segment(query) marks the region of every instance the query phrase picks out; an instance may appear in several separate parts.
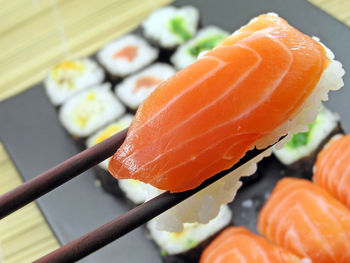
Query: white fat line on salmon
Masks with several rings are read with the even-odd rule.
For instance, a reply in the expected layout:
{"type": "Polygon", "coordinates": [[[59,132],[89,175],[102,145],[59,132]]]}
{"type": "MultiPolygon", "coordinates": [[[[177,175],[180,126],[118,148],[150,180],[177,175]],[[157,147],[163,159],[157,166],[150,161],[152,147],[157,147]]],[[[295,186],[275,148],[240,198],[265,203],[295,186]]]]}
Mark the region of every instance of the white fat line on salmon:
{"type": "MultiPolygon", "coordinates": [[[[294,191],[286,195],[284,195],[284,194],[285,191],[283,191],[283,193],[279,192],[274,194],[273,196],[273,200],[280,200],[279,195],[283,195],[285,196],[283,198],[283,200],[278,202],[278,203],[271,213],[268,214],[264,209],[264,215],[265,215],[262,220],[263,220],[264,224],[269,224],[269,228],[267,230],[267,236],[272,236],[271,230],[272,232],[272,227],[271,221],[275,220],[274,219],[274,218],[281,208],[283,208],[287,205],[284,205],[292,198],[298,194],[294,191]]],[[[282,220],[279,220],[279,222],[282,222],[282,220]]],[[[268,201],[272,202],[271,200],[268,201]]]]}
{"type": "MultiPolygon", "coordinates": [[[[350,148],[347,148],[345,152],[343,152],[340,158],[337,155],[337,160],[335,162],[332,166],[331,170],[326,174],[330,175],[336,173],[337,166],[348,156],[346,155],[350,153],[350,148]]],[[[332,186],[332,181],[334,184],[334,180],[331,179],[334,177],[330,176],[327,176],[327,185],[331,187],[329,188],[332,189],[331,184],[332,186]]],[[[336,153],[336,151],[333,152],[336,153]]]]}
{"type": "Polygon", "coordinates": [[[284,238],[283,242],[279,243],[283,247],[287,247],[288,240],[292,240],[289,243],[293,244],[294,248],[296,248],[299,253],[303,255],[303,257],[307,257],[308,256],[304,249],[302,242],[301,243],[300,238],[295,229],[295,227],[293,224],[287,231],[284,237],[284,238]]]}
{"type": "Polygon", "coordinates": [[[255,247],[259,253],[260,253],[264,260],[264,262],[269,263],[270,263],[270,262],[267,256],[265,251],[264,250],[260,245],[261,244],[258,244],[254,238],[249,237],[251,242],[255,244],[255,247]]]}
{"type": "Polygon", "coordinates": [[[246,257],[236,248],[235,248],[232,250],[228,251],[224,253],[218,257],[217,258],[214,262],[214,263],[216,262],[220,262],[222,258],[226,258],[225,257],[230,255],[232,254],[238,257],[239,257],[240,262],[243,263],[247,263],[246,257]]]}
{"type": "MultiPolygon", "coordinates": [[[[315,197],[315,195],[312,195],[311,197],[311,193],[309,193],[311,198],[312,199],[316,202],[324,213],[328,215],[328,216],[332,221],[333,223],[343,229],[343,233],[346,233],[346,231],[343,227],[343,226],[335,216],[333,215],[334,213],[332,212],[333,206],[329,206],[327,202],[324,199],[320,200],[320,199],[315,197]]],[[[348,250],[349,252],[350,250],[350,240],[347,235],[343,235],[347,241],[346,246],[347,244],[348,250]]]]}
{"type": "MultiPolygon", "coordinates": [[[[210,252],[206,257],[207,260],[202,263],[211,262],[210,258],[214,255],[215,255],[216,251],[220,249],[221,247],[226,245],[227,243],[231,243],[231,241],[235,238],[231,236],[232,237],[229,237],[222,242],[217,246],[215,247],[215,251],[213,248],[210,252]]],[[[234,232],[233,231],[227,232],[226,236],[227,235],[231,235],[231,232],[234,232]]],[[[219,256],[215,262],[220,260],[222,258],[220,257],[219,256]]],[[[236,252],[240,252],[235,248],[233,249],[238,251],[236,252]]],[[[229,251],[223,254],[223,255],[229,252],[229,251]]],[[[220,237],[222,239],[223,237],[224,236],[220,237]]]]}
{"type": "MultiPolygon", "coordinates": [[[[324,244],[323,248],[325,248],[328,255],[330,255],[334,262],[336,262],[336,258],[332,249],[327,241],[320,232],[314,225],[312,221],[303,210],[298,203],[296,206],[296,209],[300,212],[301,216],[309,227],[313,232],[317,238],[317,240],[321,241],[321,244],[324,244]]],[[[305,190],[307,194],[309,193],[305,190]]]]}

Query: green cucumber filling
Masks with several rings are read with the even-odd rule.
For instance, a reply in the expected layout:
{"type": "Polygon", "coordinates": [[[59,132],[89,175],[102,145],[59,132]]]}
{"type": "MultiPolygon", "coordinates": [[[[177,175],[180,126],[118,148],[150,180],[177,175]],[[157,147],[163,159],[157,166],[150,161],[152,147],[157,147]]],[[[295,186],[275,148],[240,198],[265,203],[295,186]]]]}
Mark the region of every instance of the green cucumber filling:
{"type": "Polygon", "coordinates": [[[188,52],[193,56],[197,58],[198,55],[203,51],[210,50],[217,46],[224,37],[223,35],[219,34],[215,35],[212,35],[204,38],[199,41],[193,45],[189,47],[188,52]]]}
{"type": "Polygon", "coordinates": [[[181,39],[185,41],[189,39],[190,39],[191,35],[187,30],[185,21],[182,17],[178,16],[173,18],[169,21],[170,31],[177,35],[181,38],[181,39]]]}
{"type": "Polygon", "coordinates": [[[163,257],[167,255],[167,251],[163,249],[162,248],[160,253],[162,257],[163,255],[163,257]]]}
{"type": "Polygon", "coordinates": [[[292,139],[288,142],[286,143],[286,147],[291,148],[289,149],[294,149],[302,146],[306,146],[308,143],[311,137],[312,131],[317,124],[320,120],[321,116],[321,114],[319,114],[316,119],[313,123],[309,124],[309,130],[308,132],[304,132],[298,133],[293,135],[292,139]]]}

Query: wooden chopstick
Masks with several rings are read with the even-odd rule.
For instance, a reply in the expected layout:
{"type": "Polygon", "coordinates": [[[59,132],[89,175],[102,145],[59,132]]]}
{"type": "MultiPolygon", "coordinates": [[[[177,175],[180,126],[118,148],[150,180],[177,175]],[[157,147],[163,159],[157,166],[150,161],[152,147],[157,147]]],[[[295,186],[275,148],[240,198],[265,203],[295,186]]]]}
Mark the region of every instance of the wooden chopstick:
{"type": "Polygon", "coordinates": [[[271,147],[271,145],[265,149],[259,150],[255,149],[250,151],[237,163],[231,168],[221,172],[208,179],[196,188],[185,192],[175,193],[172,194],[168,192],[163,193],[149,201],[142,204],[113,220],[91,232],[71,242],[43,257],[35,261],[37,263],[51,263],[74,262],[81,259],[117,239],[138,227],[188,198],[206,187],[220,179],[232,171],[236,169],[271,147]]]}
{"type": "Polygon", "coordinates": [[[126,137],[127,129],[126,129],[94,146],[83,151],[52,168],[48,170],[8,192],[0,197],[0,219],[1,219],[47,193],[58,187],[111,156],[120,146],[126,137]]]}

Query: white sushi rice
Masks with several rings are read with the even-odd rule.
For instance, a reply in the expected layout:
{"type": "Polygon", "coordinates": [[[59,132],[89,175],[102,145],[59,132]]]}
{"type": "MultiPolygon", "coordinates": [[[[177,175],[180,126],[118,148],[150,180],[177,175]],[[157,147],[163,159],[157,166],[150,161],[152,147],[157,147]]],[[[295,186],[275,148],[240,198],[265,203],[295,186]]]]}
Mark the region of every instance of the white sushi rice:
{"type": "MultiPolygon", "coordinates": [[[[188,199],[162,214],[157,219],[157,228],[161,230],[166,230],[174,232],[180,232],[183,228],[183,223],[188,222],[193,222],[206,223],[217,215],[220,206],[232,201],[237,191],[241,185],[240,177],[252,175],[256,170],[257,164],[263,157],[271,154],[273,148],[270,148],[257,157],[247,163],[188,199]]],[[[340,62],[334,59],[334,55],[326,46],[325,48],[327,55],[330,60],[328,67],[324,70],[318,83],[312,93],[294,114],[291,119],[278,127],[267,136],[254,143],[257,148],[262,149],[278,141],[281,136],[288,134],[284,139],[277,143],[275,147],[279,149],[290,139],[292,134],[308,131],[308,125],[314,121],[321,106],[321,101],[328,100],[328,92],[331,90],[338,90],[344,85],[342,77],[345,73],[340,62]]]]}
{"type": "MultiPolygon", "coordinates": [[[[133,115],[129,114],[127,114],[123,116],[117,121],[112,123],[101,129],[87,139],[86,144],[87,147],[89,148],[101,142],[119,132],[129,127],[133,119],[133,115]]],[[[108,165],[110,158],[108,158],[99,164],[99,166],[103,169],[107,171],[108,169],[108,165]]]]}
{"type": "Polygon", "coordinates": [[[160,83],[156,83],[152,85],[141,85],[140,82],[144,79],[147,83],[147,79],[151,80],[154,79],[158,81],[162,82],[166,80],[170,77],[176,72],[174,68],[168,64],[162,63],[157,63],[152,65],[140,72],[125,79],[119,84],[116,87],[116,94],[128,107],[132,109],[136,109],[154,90],[160,83]]]}
{"type": "Polygon", "coordinates": [[[63,104],[59,111],[59,118],[63,125],[67,130],[71,134],[78,137],[83,137],[88,136],[105,125],[121,116],[125,112],[125,108],[116,98],[111,90],[111,85],[108,83],[89,89],[78,94],[63,104]]]}
{"type": "Polygon", "coordinates": [[[51,69],[44,82],[46,92],[52,104],[56,106],[61,104],[68,99],[80,91],[87,88],[98,84],[102,82],[105,76],[103,70],[96,62],[91,59],[87,58],[80,58],[82,59],[71,60],[62,62],[51,69]]]}
{"type": "Polygon", "coordinates": [[[178,18],[182,20],[186,31],[191,38],[194,35],[197,29],[199,17],[199,10],[192,6],[184,6],[179,8],[172,6],[168,6],[159,9],[153,12],[142,24],[145,36],[150,39],[157,42],[161,47],[166,48],[173,48],[182,43],[188,39],[184,39],[177,34],[172,31],[169,24],[172,19],[178,18]]]}
{"type": "MultiPolygon", "coordinates": [[[[172,64],[174,64],[177,69],[182,69],[188,66],[197,60],[197,56],[192,55],[190,51],[192,48],[202,41],[211,36],[220,36],[221,39],[229,35],[229,32],[223,30],[215,26],[208,26],[198,31],[197,35],[192,39],[186,42],[180,46],[172,56],[170,60],[171,60],[172,64]]],[[[210,50],[206,49],[201,52],[209,51],[210,50]]]]}
{"type": "Polygon", "coordinates": [[[332,112],[324,107],[323,106],[317,118],[317,122],[310,132],[307,143],[306,145],[302,145],[295,148],[289,148],[286,144],[281,150],[274,149],[273,151],[275,155],[280,161],[286,165],[289,165],[304,157],[308,156],[318,148],[320,144],[337,126],[339,119],[340,119],[338,115],[332,112]]]}
{"type": "Polygon", "coordinates": [[[165,251],[168,255],[172,255],[182,253],[187,251],[195,247],[205,240],[218,232],[228,225],[231,221],[232,215],[231,211],[227,205],[222,205],[218,214],[218,215],[207,224],[190,223],[186,223],[182,232],[178,233],[163,231],[158,230],[156,226],[156,220],[154,219],[147,223],[147,228],[149,231],[152,238],[161,249],[165,251]]]}
{"type": "Polygon", "coordinates": [[[97,57],[100,63],[105,67],[108,72],[114,76],[123,77],[127,75],[131,74],[141,69],[154,61],[158,56],[159,51],[155,48],[150,45],[142,38],[135,35],[131,34],[125,36],[110,43],[106,45],[98,52],[97,57]],[[136,47],[136,53],[135,57],[130,60],[126,57],[123,56],[115,58],[115,54],[130,46],[136,47]]]}
{"type": "Polygon", "coordinates": [[[119,188],[123,191],[127,198],[133,202],[135,204],[140,204],[148,200],[153,198],[158,195],[165,191],[163,191],[152,186],[152,185],[141,182],[137,180],[129,179],[119,179],[118,182],[119,188]]]}

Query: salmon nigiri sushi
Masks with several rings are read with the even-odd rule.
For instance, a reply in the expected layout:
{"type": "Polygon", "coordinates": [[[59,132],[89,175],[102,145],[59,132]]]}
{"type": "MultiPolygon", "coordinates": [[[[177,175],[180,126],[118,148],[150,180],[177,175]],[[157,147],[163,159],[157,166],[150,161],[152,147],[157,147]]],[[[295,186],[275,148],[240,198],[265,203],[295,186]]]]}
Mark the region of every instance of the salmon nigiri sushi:
{"type": "Polygon", "coordinates": [[[269,240],[283,247],[293,253],[301,257],[309,257],[313,262],[322,263],[350,263],[350,211],[321,187],[313,184],[309,181],[303,179],[289,178],[285,178],[278,183],[267,202],[260,213],[258,220],[258,230],[269,240]]]}
{"type": "Polygon", "coordinates": [[[280,247],[273,245],[263,238],[250,232],[245,227],[229,227],[222,232],[204,251],[200,259],[200,263],[223,263],[227,262],[246,263],[255,263],[259,262],[274,263],[305,263],[311,261],[302,260],[296,256],[280,247]]]}
{"type": "MultiPolygon", "coordinates": [[[[214,49],[200,56],[198,60],[163,83],[140,105],[123,144],[114,155],[109,164],[109,170],[117,179],[136,179],[152,185],[159,189],[175,192],[180,192],[195,188],[205,180],[217,173],[232,166],[242,158],[247,151],[255,147],[263,148],[275,142],[283,135],[289,132],[307,131],[307,124],[315,119],[322,99],[327,99],[327,94],[330,89],[338,89],[343,85],[342,78],[344,71],[340,63],[334,60],[334,55],[320,43],[298,31],[277,15],[270,13],[258,17],[225,39],[214,49]]],[[[177,207],[186,207],[186,216],[180,208],[164,221],[180,222],[184,221],[206,223],[218,213],[220,205],[232,201],[239,184],[239,176],[251,174],[254,170],[254,163],[218,182],[217,185],[202,191],[201,196],[185,202],[177,207]]]]}
{"type": "Polygon", "coordinates": [[[316,161],[314,168],[314,175],[313,179],[315,184],[319,185],[324,188],[328,191],[345,205],[350,210],[350,134],[345,136],[340,136],[333,139],[319,154],[316,161]]]}

